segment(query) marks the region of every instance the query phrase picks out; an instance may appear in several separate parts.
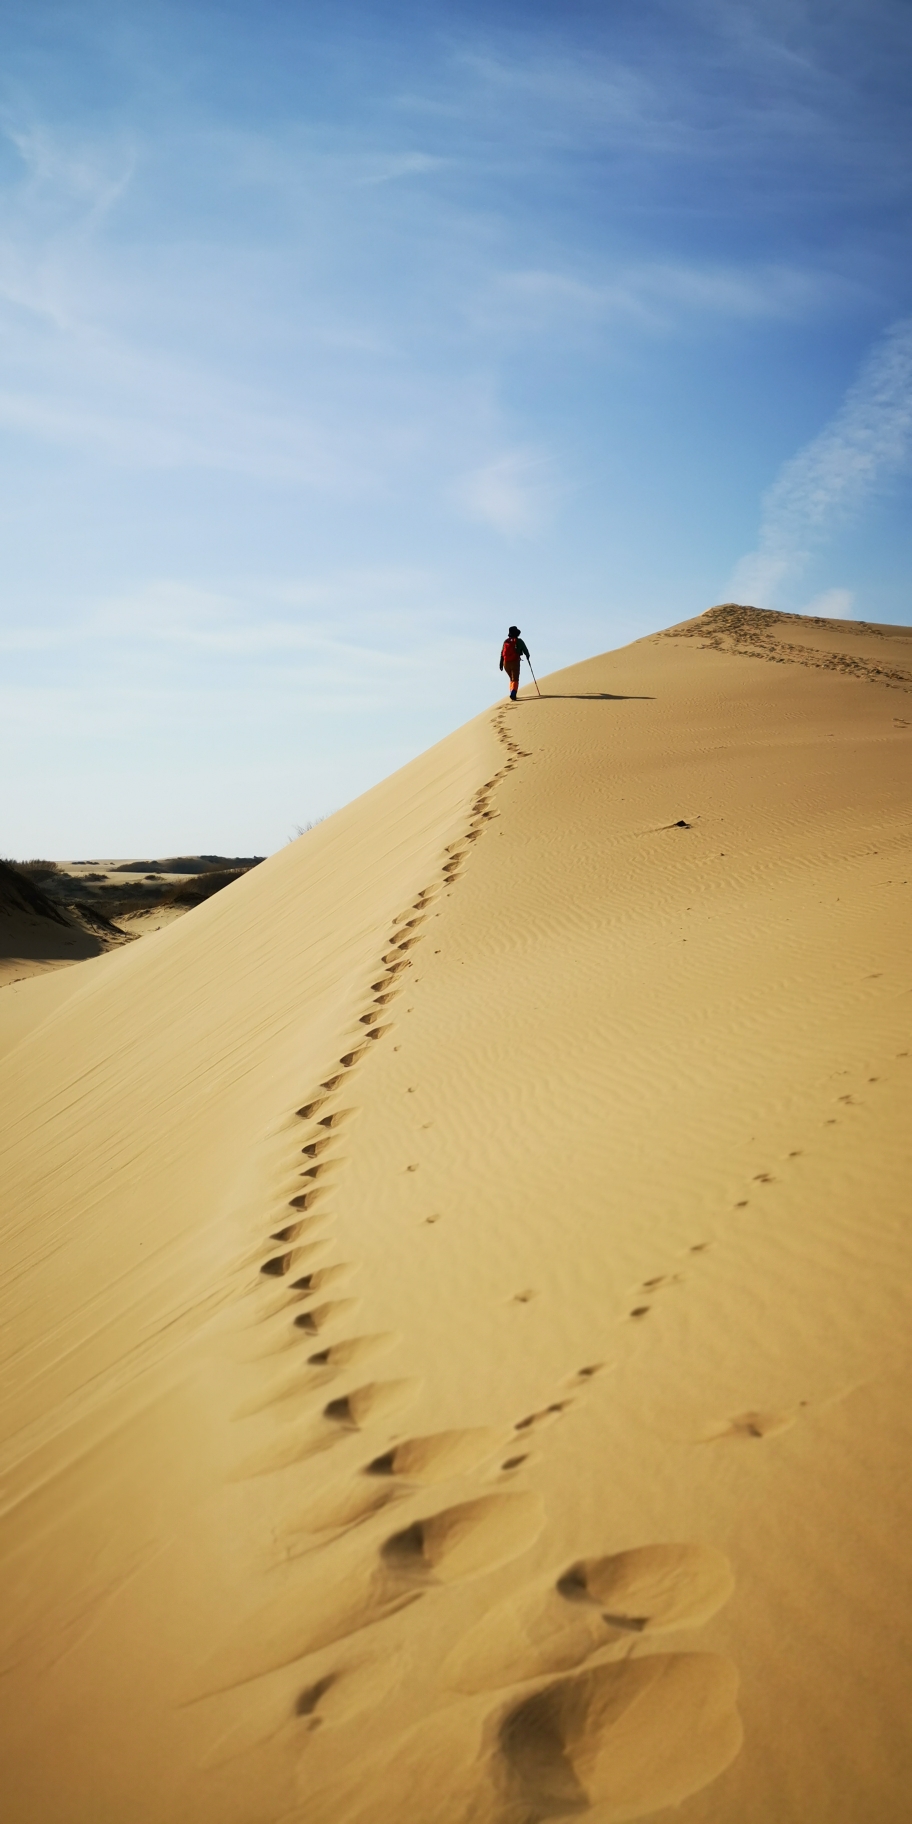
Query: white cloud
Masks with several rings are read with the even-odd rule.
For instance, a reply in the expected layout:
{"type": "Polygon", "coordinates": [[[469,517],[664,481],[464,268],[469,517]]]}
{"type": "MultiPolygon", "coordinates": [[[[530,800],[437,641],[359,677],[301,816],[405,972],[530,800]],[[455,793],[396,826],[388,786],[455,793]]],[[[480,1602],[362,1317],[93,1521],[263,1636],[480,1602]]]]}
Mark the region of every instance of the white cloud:
{"type": "Polygon", "coordinates": [[[97,145],[83,139],[79,144],[67,144],[44,124],[33,122],[24,125],[8,113],[0,116],[0,132],[15,149],[22,162],[32,200],[39,193],[45,202],[65,202],[95,217],[108,211],[120,198],[128,187],[135,169],[135,154],[129,146],[97,145]]]}
{"type": "Polygon", "coordinates": [[[803,614],[831,619],[848,619],[853,618],[852,612],[855,598],[853,592],[846,588],[836,587],[817,595],[799,611],[803,614]]]}
{"type": "Polygon", "coordinates": [[[697,319],[746,322],[799,320],[855,296],[857,290],[831,275],[781,263],[722,264],[651,261],[619,266],[612,272],[589,277],[554,269],[534,268],[499,274],[471,304],[469,315],[478,329],[515,336],[517,332],[551,335],[557,330],[597,328],[625,319],[639,328],[663,334],[697,319]]]}
{"type": "Polygon", "coordinates": [[[906,464],[912,454],[912,317],[895,323],[868,356],[836,415],[812,441],[786,462],[765,498],[757,548],[741,559],[734,572],[731,587],[734,596],[771,605],[781,587],[799,576],[812,550],[839,526],[855,517],[882,486],[906,464]]]}
{"type": "Polygon", "coordinates": [[[546,459],[539,453],[521,449],[507,453],[461,477],[452,489],[452,496],[457,506],[471,519],[489,525],[506,536],[528,534],[539,528],[547,518],[553,494],[546,459]]]}
{"type": "Polygon", "coordinates": [[[234,577],[227,589],[207,588],[178,577],[161,577],[70,609],[66,620],[0,625],[0,652],[47,651],[86,647],[112,660],[118,651],[177,651],[192,661],[193,654],[270,660],[275,655],[300,656],[321,667],[363,665],[372,671],[420,669],[425,662],[427,625],[432,621],[435,641],[465,642],[458,601],[449,599],[445,578],[415,566],[366,566],[332,570],[309,577],[234,577]]]}

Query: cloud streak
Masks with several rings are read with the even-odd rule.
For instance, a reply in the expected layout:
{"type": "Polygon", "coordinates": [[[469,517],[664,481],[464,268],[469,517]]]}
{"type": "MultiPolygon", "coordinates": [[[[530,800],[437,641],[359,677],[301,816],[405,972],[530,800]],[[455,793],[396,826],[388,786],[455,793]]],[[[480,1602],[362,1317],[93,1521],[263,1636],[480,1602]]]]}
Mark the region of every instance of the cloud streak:
{"type": "Polygon", "coordinates": [[[818,435],[784,465],[765,498],[757,548],[741,559],[734,573],[732,590],[743,597],[770,605],[782,589],[797,580],[813,550],[844,525],[855,520],[880,489],[907,465],[912,455],[912,316],[896,322],[869,354],[837,413],[818,435]]]}

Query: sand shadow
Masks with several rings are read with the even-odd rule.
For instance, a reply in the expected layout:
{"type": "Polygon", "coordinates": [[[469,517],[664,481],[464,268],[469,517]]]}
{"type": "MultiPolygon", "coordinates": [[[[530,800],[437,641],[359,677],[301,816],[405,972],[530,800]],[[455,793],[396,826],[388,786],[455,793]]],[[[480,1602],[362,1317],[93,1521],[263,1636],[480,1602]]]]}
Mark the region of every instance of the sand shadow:
{"type": "Polygon", "coordinates": [[[654,701],[654,697],[650,695],[629,695],[605,692],[589,693],[558,693],[542,692],[539,697],[528,697],[521,700],[525,702],[535,702],[541,700],[605,701],[654,701]]]}

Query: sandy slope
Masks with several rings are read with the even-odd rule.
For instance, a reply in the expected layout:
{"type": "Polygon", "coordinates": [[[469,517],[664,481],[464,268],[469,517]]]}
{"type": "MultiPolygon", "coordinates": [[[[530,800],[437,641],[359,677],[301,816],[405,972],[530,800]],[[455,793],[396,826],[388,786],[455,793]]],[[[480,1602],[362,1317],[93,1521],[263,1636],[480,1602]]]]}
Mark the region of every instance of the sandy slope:
{"type": "Polygon", "coordinates": [[[900,1824],[910,1792],[909,1168],[912,635],[727,613],[576,667],[545,682],[548,698],[491,711],[171,928],[71,973],[83,981],[0,1061],[3,1204],[3,1788],[13,1824],[516,1824],[583,1813],[604,1824],[675,1806],[683,1824],[900,1824]]]}

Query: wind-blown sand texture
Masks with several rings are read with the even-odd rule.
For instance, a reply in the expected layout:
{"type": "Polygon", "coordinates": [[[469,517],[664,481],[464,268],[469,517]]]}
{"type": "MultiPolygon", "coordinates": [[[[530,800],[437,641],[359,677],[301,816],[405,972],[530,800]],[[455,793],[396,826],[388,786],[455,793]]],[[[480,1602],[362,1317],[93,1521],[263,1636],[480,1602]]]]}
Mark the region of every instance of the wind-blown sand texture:
{"type": "Polygon", "coordinates": [[[727,608],[562,673],[478,719],[175,925],[67,974],[79,978],[0,1061],[3,1198],[2,1791],[9,1824],[515,1824],[582,1815],[602,1824],[675,1810],[683,1824],[899,1824],[910,1815],[910,1232],[912,633],[727,608]]]}

